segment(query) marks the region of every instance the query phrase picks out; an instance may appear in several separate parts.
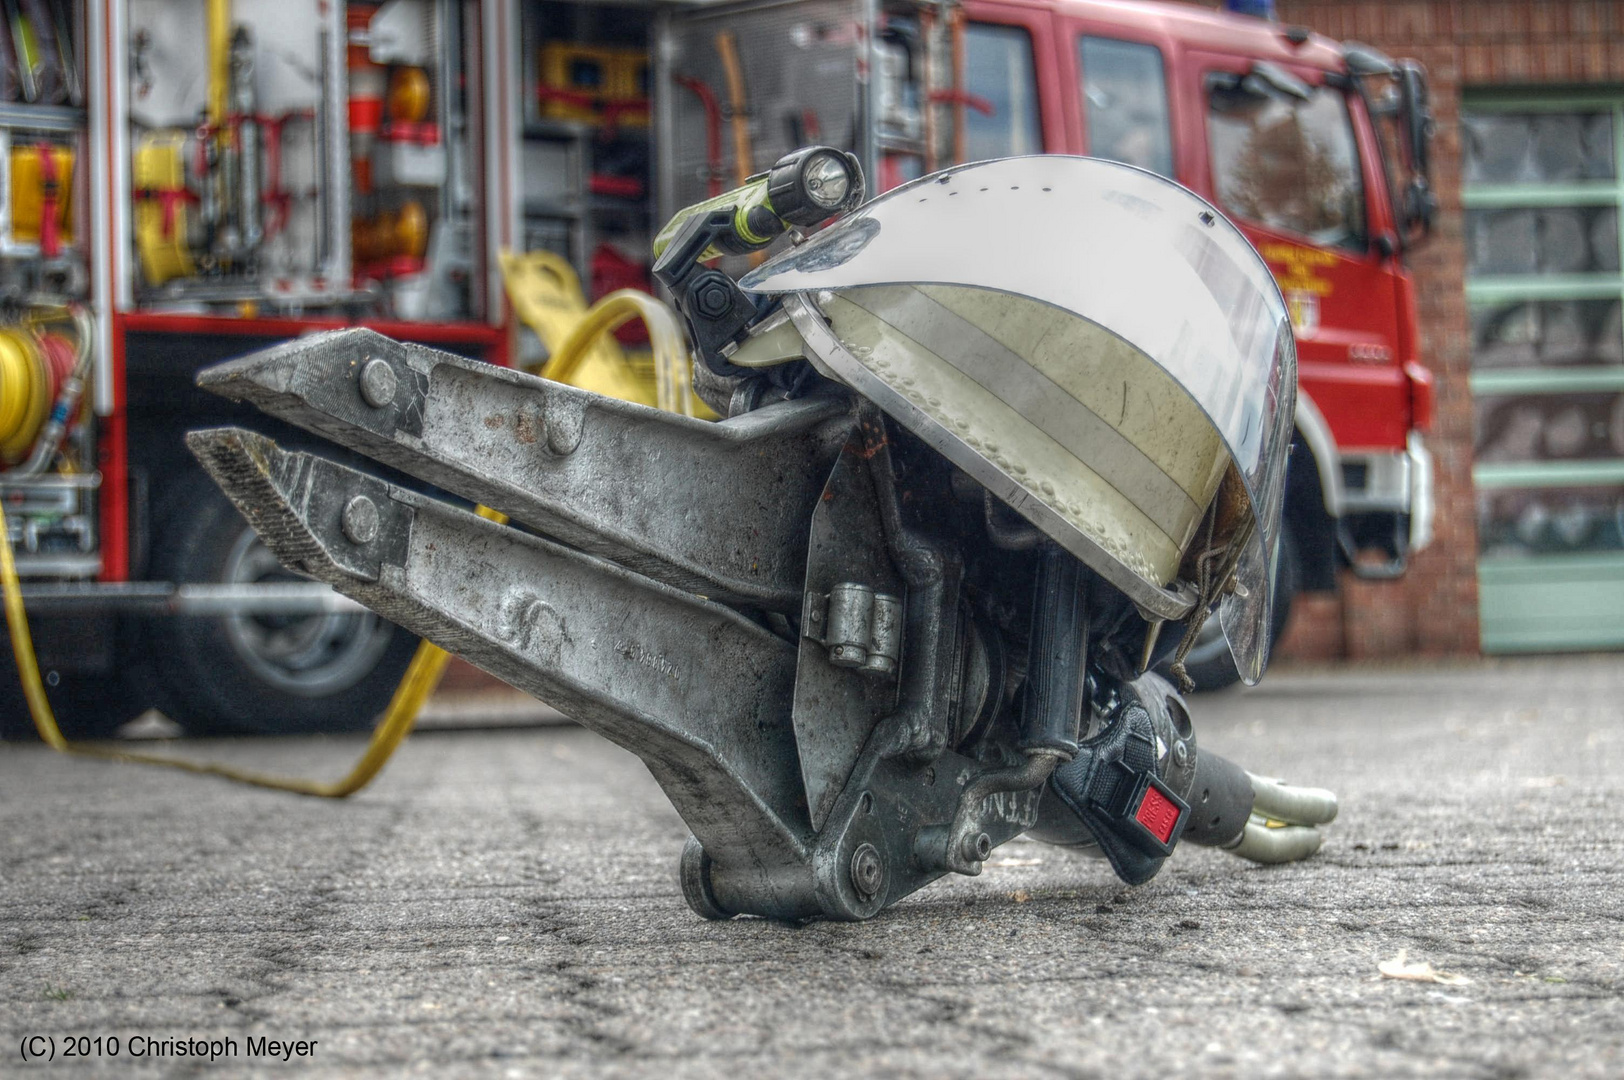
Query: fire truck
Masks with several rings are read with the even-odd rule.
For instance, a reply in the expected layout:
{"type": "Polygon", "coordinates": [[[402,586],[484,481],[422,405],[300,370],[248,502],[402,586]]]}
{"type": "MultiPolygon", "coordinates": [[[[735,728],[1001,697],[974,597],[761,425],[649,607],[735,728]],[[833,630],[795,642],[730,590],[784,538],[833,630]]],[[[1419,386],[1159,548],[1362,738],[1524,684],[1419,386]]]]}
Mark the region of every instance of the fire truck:
{"type": "MultiPolygon", "coordinates": [[[[1174,177],[1238,222],[1276,273],[1298,332],[1301,388],[1278,579],[1277,633],[1296,591],[1335,588],[1339,568],[1392,577],[1431,536],[1431,463],[1420,437],[1431,415],[1431,379],[1419,355],[1413,288],[1402,258],[1431,225],[1426,87],[1420,67],[1267,20],[1179,4],[1028,0],[835,0],[647,6],[519,0],[13,0],[0,21],[0,374],[0,491],[49,690],[70,736],[100,736],[151,705],[195,732],[364,728],[384,704],[413,647],[403,632],[280,567],[184,452],[184,430],[224,422],[250,424],[297,446],[300,435],[193,389],[198,367],[301,334],[354,324],[501,364],[534,361],[541,348],[509,315],[497,255],[504,250],[552,249],[597,293],[647,283],[648,250],[659,221],[813,141],[851,149],[878,190],[960,162],[1018,154],[1089,153],[1174,177]]],[[[1198,642],[1189,666],[1207,686],[1234,678],[1219,640],[1198,642]]],[[[8,735],[27,725],[13,688],[0,713],[8,735]]]]}
{"type": "MultiPolygon", "coordinates": [[[[198,367],[304,333],[354,325],[505,364],[510,340],[495,252],[511,246],[509,157],[506,4],[459,0],[12,0],[0,22],[0,208],[0,428],[5,430],[0,490],[48,693],[70,738],[102,735],[154,704],[192,732],[340,729],[369,725],[389,696],[415,646],[403,631],[282,569],[183,449],[184,430],[238,416],[191,385],[198,367]]],[[[0,714],[7,735],[29,730],[11,677],[0,714]]]]}

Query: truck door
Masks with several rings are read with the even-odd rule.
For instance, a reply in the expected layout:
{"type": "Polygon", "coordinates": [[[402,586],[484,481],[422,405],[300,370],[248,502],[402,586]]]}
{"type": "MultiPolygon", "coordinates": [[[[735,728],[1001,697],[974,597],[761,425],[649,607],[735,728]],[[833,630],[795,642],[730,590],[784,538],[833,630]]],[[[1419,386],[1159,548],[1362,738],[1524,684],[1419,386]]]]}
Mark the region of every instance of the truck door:
{"type": "Polygon", "coordinates": [[[1187,155],[1180,179],[1212,200],[1245,231],[1273,271],[1287,301],[1298,339],[1300,387],[1321,406],[1342,449],[1403,447],[1410,423],[1409,391],[1400,353],[1396,236],[1380,192],[1385,180],[1362,99],[1326,81],[1323,71],[1270,67],[1266,77],[1259,77],[1259,65],[1244,57],[1191,53],[1187,62],[1198,83],[1205,121],[1198,133],[1206,142],[1203,153],[1187,155]]]}
{"type": "Polygon", "coordinates": [[[1167,61],[1159,43],[1126,35],[1123,27],[1094,28],[1079,20],[1072,20],[1061,46],[1070,53],[1061,60],[1066,67],[1074,65],[1076,90],[1068,95],[1080,110],[1082,153],[1143,168],[1176,179],[1174,119],[1170,103],[1167,61]]]}
{"type": "Polygon", "coordinates": [[[962,107],[967,138],[962,160],[971,161],[1026,154],[1070,152],[1064,117],[1057,105],[1060,99],[1060,76],[1050,44],[1054,36],[1054,18],[1047,10],[987,3],[966,3],[968,23],[965,29],[964,103],[947,102],[949,110],[962,107]]]}

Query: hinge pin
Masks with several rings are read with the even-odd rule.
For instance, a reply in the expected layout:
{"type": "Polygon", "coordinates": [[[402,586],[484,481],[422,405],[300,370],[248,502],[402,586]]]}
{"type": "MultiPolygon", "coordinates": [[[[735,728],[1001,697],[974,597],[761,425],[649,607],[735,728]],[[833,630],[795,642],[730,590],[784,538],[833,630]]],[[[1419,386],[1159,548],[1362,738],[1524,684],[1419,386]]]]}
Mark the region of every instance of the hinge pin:
{"type": "Polygon", "coordinates": [[[355,544],[364,545],[372,542],[379,535],[380,517],[378,508],[372,500],[364,495],[357,495],[350,499],[342,512],[341,525],[345,537],[355,544]]]}

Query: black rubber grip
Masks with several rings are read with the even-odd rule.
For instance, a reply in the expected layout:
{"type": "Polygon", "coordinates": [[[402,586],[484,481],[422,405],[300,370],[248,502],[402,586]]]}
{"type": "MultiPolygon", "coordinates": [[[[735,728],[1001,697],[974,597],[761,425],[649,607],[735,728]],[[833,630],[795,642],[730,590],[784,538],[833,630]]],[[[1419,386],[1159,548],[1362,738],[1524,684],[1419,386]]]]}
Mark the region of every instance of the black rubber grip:
{"type": "Polygon", "coordinates": [[[1190,806],[1190,818],[1182,839],[1195,844],[1209,846],[1225,846],[1239,837],[1249,818],[1254,802],[1254,791],[1246,772],[1234,763],[1208,750],[1198,750],[1195,774],[1187,799],[1190,806]]]}
{"type": "Polygon", "coordinates": [[[1032,627],[1024,705],[1020,728],[1022,750],[1052,749],[1072,758],[1077,752],[1082,709],[1085,691],[1084,662],[1087,643],[1087,619],[1081,587],[1082,570],[1077,558],[1050,542],[1040,553],[1033,598],[1032,627]]]}

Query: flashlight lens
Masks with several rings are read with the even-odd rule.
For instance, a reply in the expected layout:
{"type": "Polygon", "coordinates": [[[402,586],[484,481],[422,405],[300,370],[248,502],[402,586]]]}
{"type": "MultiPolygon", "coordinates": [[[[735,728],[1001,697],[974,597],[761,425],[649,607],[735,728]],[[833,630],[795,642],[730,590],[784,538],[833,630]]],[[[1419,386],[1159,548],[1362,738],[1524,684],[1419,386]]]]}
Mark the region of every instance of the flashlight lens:
{"type": "Polygon", "coordinates": [[[803,174],[806,193],[810,201],[818,207],[831,210],[838,208],[847,199],[851,186],[851,175],[845,161],[833,153],[820,153],[812,156],[805,166],[803,174]]]}

